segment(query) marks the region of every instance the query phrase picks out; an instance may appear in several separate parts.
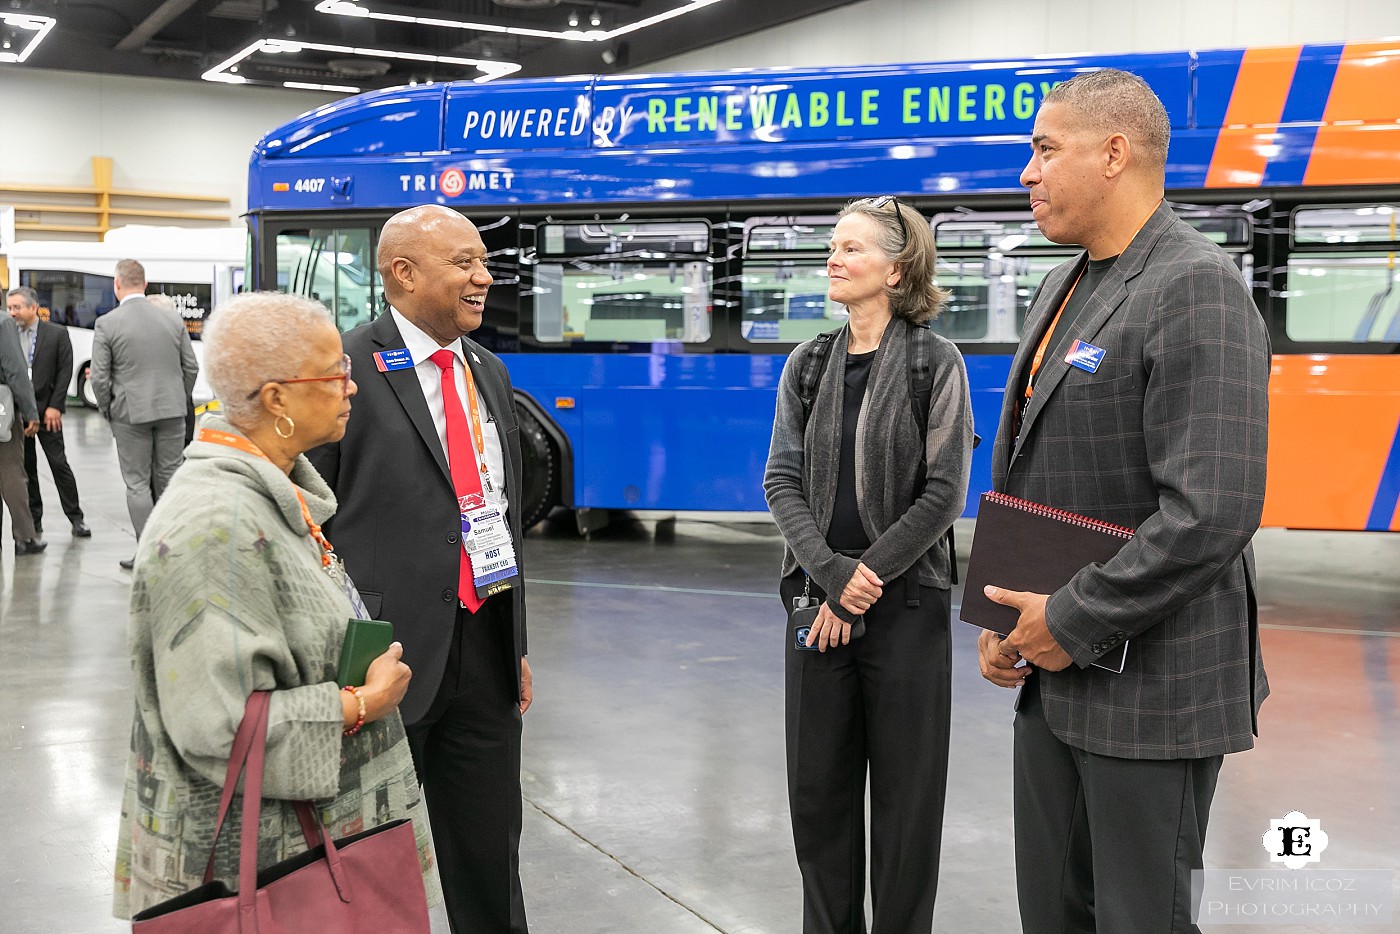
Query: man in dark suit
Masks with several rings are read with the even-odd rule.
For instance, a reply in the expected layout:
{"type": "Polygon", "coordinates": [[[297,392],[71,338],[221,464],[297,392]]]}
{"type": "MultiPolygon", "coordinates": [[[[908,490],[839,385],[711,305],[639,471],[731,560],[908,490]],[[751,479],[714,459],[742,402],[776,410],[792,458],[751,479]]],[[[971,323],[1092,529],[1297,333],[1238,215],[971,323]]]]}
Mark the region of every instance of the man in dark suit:
{"type": "MultiPolygon", "coordinates": [[[[144,266],[129,258],[117,262],[113,288],[120,305],[96,320],[90,378],[100,412],[110,421],[126,491],[128,511],[138,539],[153,507],[181,462],[185,433],[185,416],[198,369],[188,332],[178,313],[150,302],[144,295],[147,284],[144,266]]],[[[135,558],[119,561],[122,568],[131,569],[135,558]]]]}
{"type": "Polygon", "coordinates": [[[73,359],[71,340],[63,327],[40,319],[37,294],[32,288],[21,286],[8,291],[7,306],[10,315],[18,326],[41,419],[40,429],[36,436],[25,438],[24,463],[28,481],[28,499],[36,532],[42,536],[43,505],[38,478],[36,438],[43,449],[74,537],[89,538],[92,533],[85,523],[74,474],[67,461],[62,430],[62,423],[68,387],[72,377],[73,359]]]}
{"type": "Polygon", "coordinates": [[[521,456],[511,380],[500,359],[464,335],[480,326],[490,277],[483,240],[472,222],[444,206],[430,205],[404,211],[387,221],[380,235],[377,261],[391,311],[343,336],[360,389],[344,440],[311,452],[310,457],[335,492],[340,506],[328,532],[373,616],[392,622],[414,677],[400,707],[426,798],[452,930],[457,934],[527,931],[518,871],[522,808],[519,774],[522,715],[531,703],[521,552],[521,456]],[[501,546],[479,547],[493,529],[501,546]],[[513,557],[514,574],[497,562],[513,557]]]}
{"type": "Polygon", "coordinates": [[[1086,252],[1048,274],[1033,303],[1012,369],[993,457],[993,485],[1013,495],[1137,530],[1114,560],[1086,567],[1052,595],[986,589],[989,597],[1020,610],[1018,626],[1006,640],[985,632],[978,643],[983,676],[1002,687],[1023,684],[1015,716],[1014,785],[1018,893],[1025,932],[1193,932],[1190,871],[1201,868],[1207,819],[1223,755],[1253,747],[1259,706],[1268,692],[1258,640],[1252,537],[1260,521],[1264,492],[1270,350],[1263,322],[1238,269],[1224,252],[1174,215],[1162,198],[1170,124],[1161,102],[1138,77],[1113,70],[1083,74],[1052,89],[1036,117],[1031,159],[1022,175],[1037,224],[1050,241],[1082,245],[1086,252]],[[1128,641],[1121,674],[1092,665],[1128,641]]]}

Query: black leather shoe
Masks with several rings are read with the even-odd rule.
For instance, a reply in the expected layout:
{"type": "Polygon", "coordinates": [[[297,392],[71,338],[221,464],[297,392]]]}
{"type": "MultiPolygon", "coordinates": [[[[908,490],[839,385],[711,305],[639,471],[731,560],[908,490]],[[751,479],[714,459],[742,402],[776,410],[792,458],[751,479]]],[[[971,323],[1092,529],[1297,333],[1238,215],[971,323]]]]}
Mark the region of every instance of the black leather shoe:
{"type": "Polygon", "coordinates": [[[133,556],[132,558],[120,560],[119,564],[122,569],[128,570],[132,570],[134,567],[135,558],[133,556]]]}
{"type": "Polygon", "coordinates": [[[47,542],[37,539],[33,539],[26,542],[21,542],[17,541],[15,547],[16,555],[22,556],[42,553],[47,547],[47,542]]]}
{"type": "Polygon", "coordinates": [[[82,538],[87,538],[91,537],[92,533],[90,529],[83,520],[77,520],[72,525],[72,533],[73,537],[82,538]]]}

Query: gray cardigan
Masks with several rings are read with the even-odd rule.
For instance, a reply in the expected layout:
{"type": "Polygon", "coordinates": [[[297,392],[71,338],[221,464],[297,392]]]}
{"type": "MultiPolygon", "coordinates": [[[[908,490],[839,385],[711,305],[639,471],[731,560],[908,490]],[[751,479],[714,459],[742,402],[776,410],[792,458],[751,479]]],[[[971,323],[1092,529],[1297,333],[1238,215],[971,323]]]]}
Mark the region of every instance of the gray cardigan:
{"type": "Polygon", "coordinates": [[[933,380],[927,436],[920,438],[909,399],[906,345],[914,325],[896,317],[886,328],[876,353],[857,424],[855,462],[857,509],[872,544],[860,559],[834,553],[825,540],[834,509],[839,468],[843,402],[849,326],[836,336],[804,436],[802,405],[798,389],[800,363],[809,344],[800,345],[789,357],[780,379],[774,428],[764,481],[766,500],[786,543],[781,573],[786,576],[802,567],[828,595],[827,603],[838,616],[850,622],[856,618],[838,605],[839,596],[862,560],[887,584],[913,568],[922,586],[950,587],[950,562],[945,533],[964,508],[969,480],[973,427],[968,381],[961,354],[950,341],[935,335],[931,364],[933,380]],[[923,486],[916,485],[921,453],[928,466],[923,486]]]}

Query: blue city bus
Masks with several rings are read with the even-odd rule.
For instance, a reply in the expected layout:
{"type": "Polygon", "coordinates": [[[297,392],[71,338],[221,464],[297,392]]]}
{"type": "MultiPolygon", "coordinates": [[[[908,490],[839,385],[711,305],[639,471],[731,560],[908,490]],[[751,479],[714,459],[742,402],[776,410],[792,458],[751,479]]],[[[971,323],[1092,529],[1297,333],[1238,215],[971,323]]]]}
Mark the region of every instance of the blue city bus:
{"type": "MultiPolygon", "coordinates": [[[[253,151],[249,176],[250,284],[315,296],[347,330],[386,310],[373,259],[381,223],[403,207],[432,202],[460,209],[482,229],[495,279],[478,341],[503,356],[517,389],[526,457],[525,513],[532,523],[559,506],[575,509],[582,530],[607,510],[758,511],[777,383],[785,358],[799,342],[840,325],[845,311],[826,299],[825,246],[839,208],[852,197],[893,193],[925,214],[940,248],[938,280],[954,297],[935,327],[966,354],[978,433],[991,438],[1030,297],[1045,273],[1077,251],[1041,238],[1019,182],[1035,111],[1049,88],[1078,72],[1109,66],[1129,69],[1148,80],[1173,118],[1167,195],[1180,214],[1233,256],[1251,283],[1275,347],[1267,524],[1303,528],[1400,530],[1400,300],[1394,256],[1400,249],[1400,126],[1384,87],[1400,87],[1400,42],[1376,42],[1131,55],[642,76],[606,76],[423,85],[363,94],[320,108],[266,134],[253,151]]],[[[990,443],[975,452],[968,514],[990,482],[990,443]]]]}

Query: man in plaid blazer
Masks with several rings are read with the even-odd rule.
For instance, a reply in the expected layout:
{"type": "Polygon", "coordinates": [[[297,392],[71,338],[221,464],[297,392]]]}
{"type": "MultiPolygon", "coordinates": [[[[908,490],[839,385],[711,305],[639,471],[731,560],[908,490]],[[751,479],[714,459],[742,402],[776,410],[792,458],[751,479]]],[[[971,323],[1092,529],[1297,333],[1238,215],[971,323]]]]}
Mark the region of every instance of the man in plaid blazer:
{"type": "Polygon", "coordinates": [[[1138,530],[1113,561],[1083,568],[1067,585],[1048,595],[988,588],[988,597],[1021,610],[1018,625],[1009,638],[983,633],[979,645],[983,676],[1002,687],[1022,686],[1015,721],[1014,782],[1018,894],[1025,932],[1192,932],[1190,870],[1200,868],[1208,814],[1223,754],[1252,748],[1259,706],[1268,692],[1258,640],[1252,536],[1259,524],[1264,494],[1270,352],[1266,330],[1239,271],[1225,253],[1174,215],[1162,200],[1170,124],[1161,102],[1137,76],[1113,70],[1083,74],[1052,89],[1036,117],[1031,159],[1022,175],[1037,224],[1050,241],[1082,245],[1086,252],[1050,273],[1037,293],[1012,367],[993,457],[994,487],[1017,496],[1138,530]],[[1129,641],[1121,674],[1092,665],[1129,641]]]}

